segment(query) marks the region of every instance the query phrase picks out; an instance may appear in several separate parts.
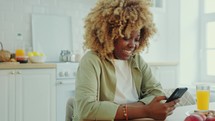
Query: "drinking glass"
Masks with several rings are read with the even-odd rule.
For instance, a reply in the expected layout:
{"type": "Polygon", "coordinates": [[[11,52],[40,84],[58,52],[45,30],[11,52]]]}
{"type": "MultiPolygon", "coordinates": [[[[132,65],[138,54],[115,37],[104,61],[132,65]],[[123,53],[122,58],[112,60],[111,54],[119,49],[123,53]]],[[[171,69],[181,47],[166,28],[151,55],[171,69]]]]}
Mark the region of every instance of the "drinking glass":
{"type": "Polygon", "coordinates": [[[24,49],[16,49],[15,56],[16,54],[16,57],[20,56],[24,56],[25,54],[25,53],[24,49]]]}
{"type": "Polygon", "coordinates": [[[196,86],[196,90],[197,104],[197,109],[200,110],[207,110],[209,109],[210,95],[210,86],[206,84],[199,84],[197,85],[196,86]]]}

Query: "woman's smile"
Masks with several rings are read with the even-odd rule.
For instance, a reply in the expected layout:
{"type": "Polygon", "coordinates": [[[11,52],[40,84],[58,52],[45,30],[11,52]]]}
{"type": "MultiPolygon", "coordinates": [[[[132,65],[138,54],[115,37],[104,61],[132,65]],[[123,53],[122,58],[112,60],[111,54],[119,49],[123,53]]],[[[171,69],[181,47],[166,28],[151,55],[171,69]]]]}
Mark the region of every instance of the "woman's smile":
{"type": "Polygon", "coordinates": [[[133,54],[133,50],[123,50],[124,53],[128,55],[132,55],[133,54]]]}

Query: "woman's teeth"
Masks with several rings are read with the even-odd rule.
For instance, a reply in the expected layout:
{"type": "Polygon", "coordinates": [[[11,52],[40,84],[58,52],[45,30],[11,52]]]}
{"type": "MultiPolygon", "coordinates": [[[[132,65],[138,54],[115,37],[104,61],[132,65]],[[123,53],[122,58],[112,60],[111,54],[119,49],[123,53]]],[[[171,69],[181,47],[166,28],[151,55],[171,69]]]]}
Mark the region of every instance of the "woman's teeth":
{"type": "Polygon", "coordinates": [[[132,51],[124,50],[125,53],[129,55],[132,54],[132,51]]]}

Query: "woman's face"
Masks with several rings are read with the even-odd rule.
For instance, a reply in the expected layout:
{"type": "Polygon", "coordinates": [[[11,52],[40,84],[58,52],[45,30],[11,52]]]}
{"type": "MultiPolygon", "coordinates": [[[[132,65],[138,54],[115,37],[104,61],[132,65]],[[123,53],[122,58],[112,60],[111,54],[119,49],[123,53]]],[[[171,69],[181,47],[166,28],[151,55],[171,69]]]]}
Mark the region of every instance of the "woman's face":
{"type": "Polygon", "coordinates": [[[136,48],[138,48],[139,44],[140,32],[138,31],[134,31],[132,32],[131,33],[130,38],[125,38],[127,37],[117,39],[114,44],[114,49],[113,54],[115,59],[128,60],[132,55],[136,48]]]}

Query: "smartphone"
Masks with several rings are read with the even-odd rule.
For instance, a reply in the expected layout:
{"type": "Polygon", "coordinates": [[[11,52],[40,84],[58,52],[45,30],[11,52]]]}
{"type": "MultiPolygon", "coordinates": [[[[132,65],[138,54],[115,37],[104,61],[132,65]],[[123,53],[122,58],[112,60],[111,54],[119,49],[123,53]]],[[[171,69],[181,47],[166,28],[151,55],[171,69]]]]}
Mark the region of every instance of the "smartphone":
{"type": "Polygon", "coordinates": [[[183,95],[188,89],[187,87],[178,87],[180,88],[176,88],[175,90],[166,101],[166,103],[170,102],[177,99],[181,98],[183,95]]]}

